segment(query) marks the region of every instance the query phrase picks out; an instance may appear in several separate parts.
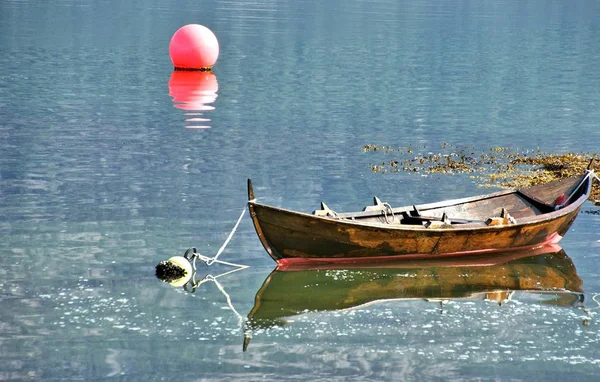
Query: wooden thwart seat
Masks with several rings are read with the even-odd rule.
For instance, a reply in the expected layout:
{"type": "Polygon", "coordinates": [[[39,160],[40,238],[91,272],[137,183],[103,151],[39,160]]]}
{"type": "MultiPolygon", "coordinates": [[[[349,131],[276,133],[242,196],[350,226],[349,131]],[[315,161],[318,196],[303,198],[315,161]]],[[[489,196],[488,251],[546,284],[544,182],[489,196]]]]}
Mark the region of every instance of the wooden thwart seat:
{"type": "Polygon", "coordinates": [[[507,208],[502,208],[501,212],[500,217],[491,217],[489,218],[485,221],[486,225],[491,226],[499,226],[503,225],[516,224],[516,220],[510,215],[506,209],[507,208]]]}

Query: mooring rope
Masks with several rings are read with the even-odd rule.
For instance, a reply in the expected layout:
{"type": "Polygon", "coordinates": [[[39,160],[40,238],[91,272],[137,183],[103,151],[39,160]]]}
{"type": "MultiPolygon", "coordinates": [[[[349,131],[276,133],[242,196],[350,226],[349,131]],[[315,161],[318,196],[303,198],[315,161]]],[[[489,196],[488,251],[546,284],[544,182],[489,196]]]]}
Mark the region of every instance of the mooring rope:
{"type": "MultiPolygon", "coordinates": [[[[215,256],[207,261],[207,265],[211,265],[215,262],[218,262],[217,258],[219,257],[233,236],[233,235],[237,229],[245,213],[246,209],[247,208],[244,208],[241,213],[234,227],[230,233],[226,240],[220,248],[215,256]]],[[[227,264],[230,265],[232,264],[227,264]]]]}
{"type": "MultiPolygon", "coordinates": [[[[228,293],[226,292],[221,284],[215,279],[220,276],[214,277],[210,276],[212,281],[213,281],[221,292],[226,298],[229,308],[234,312],[238,319],[238,325],[241,329],[244,319],[237,311],[234,307],[230,297],[228,293]]],[[[227,273],[220,275],[221,276],[226,274],[227,273]]],[[[231,272],[226,272],[229,273],[231,272]]]]}
{"type": "Polygon", "coordinates": [[[224,288],[217,279],[218,278],[238,271],[244,268],[237,268],[221,274],[217,275],[218,276],[207,275],[199,281],[191,281],[191,290],[187,290],[187,284],[183,287],[190,293],[194,293],[197,288],[201,285],[205,283],[210,281],[214,282],[217,287],[220,291],[225,297],[228,305],[230,309],[234,312],[238,319],[238,324],[241,328],[243,322],[243,318],[239,312],[235,308],[229,295],[224,288]]]}
{"type": "Polygon", "coordinates": [[[203,255],[197,252],[196,248],[190,248],[185,252],[184,257],[192,263],[192,267],[194,271],[196,271],[196,267],[195,263],[198,258],[203,261],[209,266],[216,263],[227,265],[243,269],[244,268],[248,268],[248,266],[229,262],[225,261],[218,260],[218,257],[221,255],[232,238],[240,223],[245,213],[246,209],[244,208],[231,232],[223,244],[217,252],[215,256],[211,258],[203,255]],[[191,259],[187,257],[191,255],[191,259]]]}
{"type": "Polygon", "coordinates": [[[600,294],[600,293],[597,293],[593,294],[591,299],[598,305],[594,307],[588,307],[584,308],[584,311],[589,311],[594,310],[600,308],[600,303],[597,299],[597,298],[600,294]]]}

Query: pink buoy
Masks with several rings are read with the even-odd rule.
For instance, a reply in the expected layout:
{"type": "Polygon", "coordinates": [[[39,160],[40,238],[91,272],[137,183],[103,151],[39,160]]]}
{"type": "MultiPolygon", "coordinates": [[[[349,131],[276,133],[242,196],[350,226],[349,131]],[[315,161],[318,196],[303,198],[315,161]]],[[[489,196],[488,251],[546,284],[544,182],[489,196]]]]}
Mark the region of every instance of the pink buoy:
{"type": "Polygon", "coordinates": [[[215,63],[219,54],[219,45],[216,37],[212,31],[204,26],[196,24],[188,24],[177,30],[171,39],[169,47],[169,53],[175,69],[194,70],[210,69],[215,63]]]}

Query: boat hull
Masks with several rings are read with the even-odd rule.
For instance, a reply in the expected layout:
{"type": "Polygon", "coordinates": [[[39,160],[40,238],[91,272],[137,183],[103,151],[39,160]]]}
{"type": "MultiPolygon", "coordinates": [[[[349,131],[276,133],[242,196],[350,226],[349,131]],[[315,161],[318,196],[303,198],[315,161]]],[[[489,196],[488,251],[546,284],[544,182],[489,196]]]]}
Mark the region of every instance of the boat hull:
{"type": "MultiPolygon", "coordinates": [[[[438,228],[428,228],[423,225],[388,224],[362,220],[319,216],[266,205],[256,202],[250,189],[251,199],[248,203],[250,213],[259,238],[269,255],[282,267],[313,262],[326,263],[348,263],[371,262],[406,259],[492,254],[509,250],[525,250],[558,242],[565,234],[576,218],[591,189],[591,179],[583,175],[579,180],[577,193],[569,205],[555,211],[546,206],[526,198],[517,191],[493,194],[442,203],[420,206],[429,211],[478,211],[486,207],[492,214],[501,205],[494,205],[495,201],[502,201],[502,207],[508,201],[516,201],[520,208],[515,213],[529,212],[510,224],[488,225],[482,221],[438,228]],[[542,213],[537,208],[548,208],[542,213]]],[[[563,182],[563,189],[573,189],[574,180],[563,182]]],[[[552,186],[552,190],[564,191],[557,185],[552,186]]]]}
{"type": "Polygon", "coordinates": [[[557,243],[570,227],[579,212],[579,208],[553,220],[503,227],[487,227],[468,229],[460,229],[436,230],[377,227],[359,224],[343,224],[335,220],[315,217],[311,215],[279,210],[269,206],[257,204],[250,204],[250,212],[261,241],[270,256],[281,265],[301,264],[307,262],[351,262],[396,260],[400,258],[444,257],[497,252],[509,249],[518,250],[525,250],[552,243],[557,243]]]}

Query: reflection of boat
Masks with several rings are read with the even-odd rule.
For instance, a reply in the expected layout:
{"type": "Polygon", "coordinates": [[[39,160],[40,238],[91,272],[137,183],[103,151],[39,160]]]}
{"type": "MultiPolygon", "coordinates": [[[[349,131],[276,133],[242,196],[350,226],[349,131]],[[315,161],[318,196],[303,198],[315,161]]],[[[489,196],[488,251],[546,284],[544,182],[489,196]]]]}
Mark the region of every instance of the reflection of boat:
{"type": "Polygon", "coordinates": [[[394,259],[471,255],[475,253],[494,253],[507,250],[526,250],[545,244],[558,242],[574,221],[582,205],[590,194],[594,172],[589,169],[585,174],[519,190],[503,191],[481,196],[421,205],[395,208],[375,198],[375,205],[367,207],[361,212],[347,213],[336,213],[324,205],[312,215],[266,205],[256,202],[251,180],[248,181],[249,209],[258,235],[267,252],[281,266],[303,263],[326,262],[370,262],[394,259]]]}
{"type": "Polygon", "coordinates": [[[486,299],[502,302],[514,292],[521,291],[538,296],[540,302],[562,306],[575,306],[582,302],[582,283],[571,260],[558,245],[551,245],[531,251],[503,253],[496,257],[497,262],[491,262],[489,257],[474,257],[457,261],[450,259],[388,263],[381,267],[349,266],[332,269],[323,268],[295,270],[275,270],[269,275],[256,295],[254,307],[248,315],[249,327],[271,326],[284,323],[283,318],[313,311],[328,311],[350,309],[379,301],[417,299],[433,300],[460,299],[486,299]]]}
{"type": "Polygon", "coordinates": [[[187,111],[186,114],[189,118],[185,121],[193,124],[185,127],[190,128],[210,128],[203,124],[211,120],[203,116],[202,112],[210,111],[216,109],[211,104],[216,101],[218,88],[218,83],[215,74],[210,71],[185,71],[177,70],[173,72],[169,81],[169,94],[173,99],[174,107],[187,111]]]}

